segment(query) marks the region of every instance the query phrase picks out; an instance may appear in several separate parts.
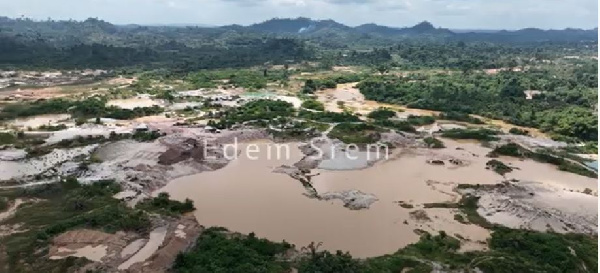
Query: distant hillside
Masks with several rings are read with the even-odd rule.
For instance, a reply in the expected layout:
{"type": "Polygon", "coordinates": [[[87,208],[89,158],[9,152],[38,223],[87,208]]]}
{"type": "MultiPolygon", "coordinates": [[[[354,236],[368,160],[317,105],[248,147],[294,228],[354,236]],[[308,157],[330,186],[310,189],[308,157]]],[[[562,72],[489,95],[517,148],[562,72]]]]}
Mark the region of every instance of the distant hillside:
{"type": "Polygon", "coordinates": [[[301,17],[294,19],[282,19],[276,18],[260,23],[254,24],[248,27],[249,29],[266,32],[276,33],[299,34],[307,34],[317,32],[326,29],[333,29],[343,31],[351,31],[352,28],[336,22],[332,20],[323,20],[319,21],[301,17]]]}
{"type": "Polygon", "coordinates": [[[363,33],[377,34],[385,36],[409,36],[428,35],[451,36],[455,34],[448,29],[442,28],[435,28],[430,22],[424,21],[414,26],[403,28],[396,28],[378,25],[376,24],[368,24],[360,25],[354,29],[360,32],[363,33]]]}
{"type": "Polygon", "coordinates": [[[324,35],[333,35],[332,38],[357,38],[359,34],[370,35],[391,39],[406,39],[423,37],[445,39],[450,39],[467,41],[514,42],[570,41],[589,40],[597,40],[597,29],[588,30],[574,29],[554,30],[526,29],[511,31],[501,30],[471,31],[465,30],[453,31],[446,28],[436,27],[428,21],[424,21],[413,26],[401,28],[385,26],[374,24],[365,24],[355,27],[350,27],[332,20],[313,20],[309,18],[300,17],[295,19],[285,18],[276,18],[245,27],[241,26],[226,26],[225,29],[240,31],[247,31],[287,35],[296,35],[300,37],[320,37],[324,35]]]}
{"type": "MultiPolygon", "coordinates": [[[[556,30],[526,29],[511,31],[481,32],[454,32],[445,28],[437,27],[426,21],[410,27],[399,28],[370,24],[352,27],[330,20],[313,20],[309,18],[282,19],[277,18],[248,26],[234,25],[215,27],[189,26],[165,26],[115,25],[93,17],[83,21],[38,21],[0,17],[0,67],[24,66],[63,67],[117,67],[134,66],[173,67],[179,70],[260,65],[266,62],[279,63],[302,60],[314,60],[321,57],[323,50],[341,50],[364,51],[395,48],[404,60],[411,60],[415,52],[426,46],[437,54],[426,58],[420,55],[420,62],[435,64],[441,55],[456,59],[457,53],[449,49],[447,44],[482,43],[492,43],[499,48],[512,46],[516,44],[533,44],[530,48],[542,47],[549,43],[557,47],[561,43],[580,43],[593,44],[598,40],[597,29],[589,30],[574,29],[556,30]]],[[[344,63],[376,63],[382,60],[389,61],[392,57],[389,51],[381,50],[370,53],[355,54],[344,63]]],[[[477,52],[477,46],[471,47],[477,52]]]]}

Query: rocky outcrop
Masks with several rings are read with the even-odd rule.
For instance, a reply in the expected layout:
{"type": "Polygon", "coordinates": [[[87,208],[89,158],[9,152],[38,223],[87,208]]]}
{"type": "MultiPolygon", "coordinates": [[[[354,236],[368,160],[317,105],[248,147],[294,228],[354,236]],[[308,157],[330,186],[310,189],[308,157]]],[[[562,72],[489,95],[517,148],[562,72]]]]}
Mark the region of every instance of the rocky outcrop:
{"type": "Polygon", "coordinates": [[[159,164],[167,165],[171,165],[191,158],[199,162],[205,159],[204,145],[198,142],[196,139],[188,138],[181,142],[176,144],[170,145],[169,149],[160,155],[159,154],[158,160],[159,164]]]}
{"type": "Polygon", "coordinates": [[[377,197],[371,194],[365,193],[358,190],[345,190],[347,191],[325,193],[320,195],[318,199],[325,200],[332,200],[336,199],[340,200],[344,203],[344,207],[348,208],[352,210],[368,209],[374,202],[378,201],[377,197]]]}

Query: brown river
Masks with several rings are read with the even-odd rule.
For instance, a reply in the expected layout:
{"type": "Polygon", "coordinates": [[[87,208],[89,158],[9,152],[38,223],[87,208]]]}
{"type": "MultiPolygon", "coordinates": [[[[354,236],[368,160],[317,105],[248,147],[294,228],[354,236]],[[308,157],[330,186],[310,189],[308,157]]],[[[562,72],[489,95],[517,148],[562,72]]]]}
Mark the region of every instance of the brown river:
{"type": "MultiPolygon", "coordinates": [[[[447,148],[438,150],[418,149],[396,152],[389,160],[380,162],[367,169],[344,171],[312,170],[319,175],[312,178],[312,182],[319,193],[356,189],[376,196],[378,200],[369,209],[353,210],[343,207],[341,201],[321,201],[304,196],[305,191],[299,182],[285,174],[273,173],[273,169],[283,164],[291,165],[301,159],[302,155],[295,143],[291,143],[291,154],[289,158],[267,160],[267,143],[260,143],[259,160],[252,160],[243,153],[223,169],[179,178],[172,181],[160,191],[166,191],[175,199],[181,200],[188,198],[193,200],[196,208],[195,215],[200,224],[206,226],[223,226],[233,231],[245,233],[254,232],[259,236],[278,241],[285,240],[299,247],[307,245],[312,242],[323,242],[323,249],[348,251],[356,257],[367,257],[387,254],[418,240],[415,228],[434,232],[443,230],[450,234],[459,234],[467,239],[476,250],[483,247],[476,242],[484,241],[489,235],[488,231],[475,225],[462,224],[452,219],[456,211],[449,209],[425,209],[429,219],[412,219],[409,212],[422,209],[421,204],[431,202],[457,201],[459,197],[452,189],[457,183],[482,184],[496,183],[502,180],[501,176],[485,168],[487,149],[477,144],[444,140],[447,148]],[[470,165],[461,167],[450,164],[439,166],[427,164],[428,159],[447,159],[451,157],[460,159],[470,165]],[[396,201],[402,201],[414,205],[413,209],[400,207],[396,201]]],[[[555,170],[554,166],[528,161],[504,159],[520,169],[508,174],[506,178],[515,178],[542,182],[550,186],[581,191],[586,187],[597,190],[597,180],[555,170]]],[[[245,144],[239,147],[244,151],[245,144]]]]}

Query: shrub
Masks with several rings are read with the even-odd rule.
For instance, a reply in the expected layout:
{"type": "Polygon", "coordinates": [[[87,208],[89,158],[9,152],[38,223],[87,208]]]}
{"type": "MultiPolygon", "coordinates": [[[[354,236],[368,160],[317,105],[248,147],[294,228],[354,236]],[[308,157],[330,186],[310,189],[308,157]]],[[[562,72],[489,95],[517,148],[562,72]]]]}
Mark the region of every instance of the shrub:
{"type": "Polygon", "coordinates": [[[430,148],[445,148],[445,146],[443,142],[436,138],[432,137],[425,137],[423,140],[429,149],[430,148]]]}
{"type": "Polygon", "coordinates": [[[527,135],[525,136],[529,135],[529,131],[527,130],[521,129],[514,127],[509,130],[510,135],[511,134],[518,135],[527,135]]]}
{"type": "Polygon", "coordinates": [[[496,141],[500,139],[496,136],[498,132],[493,130],[481,128],[479,129],[453,129],[447,130],[442,132],[442,136],[447,138],[458,139],[472,139],[484,141],[496,141]]]}
{"type": "Polygon", "coordinates": [[[420,126],[432,124],[436,121],[435,117],[431,116],[419,116],[409,115],[407,119],[408,122],[413,125],[420,126]]]}
{"type": "Polygon", "coordinates": [[[367,117],[372,119],[379,120],[386,120],[388,119],[396,116],[396,112],[387,108],[380,108],[378,109],[373,111],[368,114],[367,117]]]}
{"type": "Polygon", "coordinates": [[[303,108],[310,109],[318,111],[324,111],[325,109],[324,105],[320,102],[315,100],[310,99],[312,100],[305,100],[301,105],[303,108]]]}

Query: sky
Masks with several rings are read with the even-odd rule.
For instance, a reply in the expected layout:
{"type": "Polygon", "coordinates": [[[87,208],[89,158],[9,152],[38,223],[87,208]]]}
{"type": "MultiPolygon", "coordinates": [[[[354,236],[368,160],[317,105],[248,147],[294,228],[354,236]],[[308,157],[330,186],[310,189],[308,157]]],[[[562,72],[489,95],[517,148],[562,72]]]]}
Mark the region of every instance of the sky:
{"type": "Polygon", "coordinates": [[[422,21],[427,20],[436,26],[455,29],[517,29],[529,27],[536,27],[545,29],[582,28],[593,28],[598,26],[598,0],[52,0],[48,1],[34,0],[0,0],[0,16],[17,17],[26,17],[39,20],[52,19],[65,19],[83,20],[90,17],[98,18],[116,24],[185,24],[218,25],[238,24],[245,25],[264,21],[274,17],[285,18],[308,17],[314,19],[332,19],[350,26],[371,23],[397,27],[411,26],[422,21]]]}

